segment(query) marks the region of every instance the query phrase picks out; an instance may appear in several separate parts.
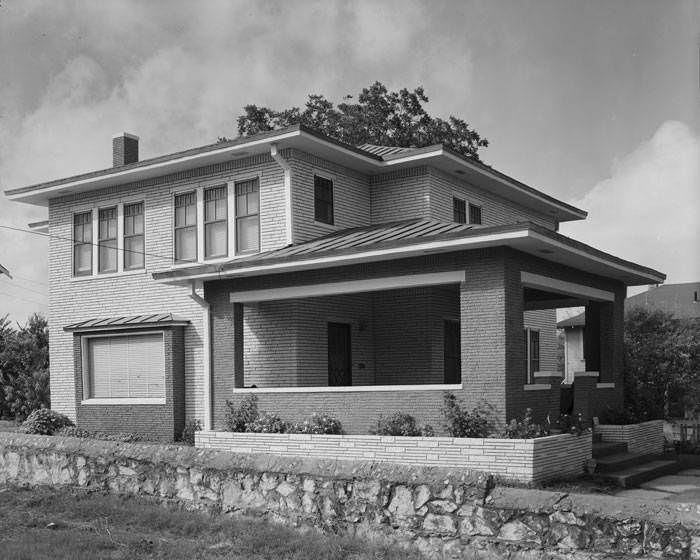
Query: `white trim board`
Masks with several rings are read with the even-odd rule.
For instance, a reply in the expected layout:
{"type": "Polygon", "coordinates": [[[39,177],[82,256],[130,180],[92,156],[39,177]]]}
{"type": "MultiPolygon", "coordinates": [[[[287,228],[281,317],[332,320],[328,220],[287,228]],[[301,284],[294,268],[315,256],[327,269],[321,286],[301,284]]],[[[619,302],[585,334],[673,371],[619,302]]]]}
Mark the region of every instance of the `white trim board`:
{"type": "Polygon", "coordinates": [[[415,384],[413,385],[384,385],[350,386],[317,386],[295,387],[274,387],[254,388],[250,387],[233,389],[233,394],[248,393],[316,393],[321,392],[325,393],[342,392],[379,392],[394,391],[398,392],[403,391],[433,391],[437,390],[446,391],[463,390],[462,384],[415,384]]]}
{"type": "Polygon", "coordinates": [[[615,298],[614,293],[571,282],[564,281],[553,278],[522,271],[521,274],[521,282],[523,286],[573,296],[600,301],[614,302],[615,298]]]}
{"type": "Polygon", "coordinates": [[[359,280],[267,289],[233,292],[229,293],[229,302],[234,303],[244,303],[324,296],[342,294],[379,291],[395,289],[458,283],[465,282],[465,271],[446,272],[397,276],[366,280],[359,280]]]}

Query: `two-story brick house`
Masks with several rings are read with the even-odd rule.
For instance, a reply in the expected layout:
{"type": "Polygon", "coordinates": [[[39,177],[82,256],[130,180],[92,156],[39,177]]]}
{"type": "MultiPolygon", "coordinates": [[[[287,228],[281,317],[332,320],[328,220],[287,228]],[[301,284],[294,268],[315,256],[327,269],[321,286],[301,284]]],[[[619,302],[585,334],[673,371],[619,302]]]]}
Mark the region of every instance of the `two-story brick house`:
{"type": "Polygon", "coordinates": [[[71,416],[84,428],[139,432],[169,440],[180,433],[186,418],[201,418],[206,429],[222,428],[227,398],[235,402],[251,392],[258,395],[260,406],[294,421],[320,410],[336,415],[349,433],[365,433],[380,415],[400,410],[440,429],[442,396],[450,390],[469,406],[486,400],[501,423],[531,407],[540,415],[559,412],[556,360],[555,308],[586,304],[594,343],[588,345],[588,371],[579,384],[579,403],[592,415],[601,405],[621,403],[622,312],[626,286],[661,282],[664,274],[619,259],[556,233],[560,222],[585,218],[586,213],[439,145],[419,149],[345,145],[298,125],[290,128],[138,162],[138,138],[125,134],[113,138],[113,168],[7,191],[7,198],[48,207],[52,407],[71,416]]]}

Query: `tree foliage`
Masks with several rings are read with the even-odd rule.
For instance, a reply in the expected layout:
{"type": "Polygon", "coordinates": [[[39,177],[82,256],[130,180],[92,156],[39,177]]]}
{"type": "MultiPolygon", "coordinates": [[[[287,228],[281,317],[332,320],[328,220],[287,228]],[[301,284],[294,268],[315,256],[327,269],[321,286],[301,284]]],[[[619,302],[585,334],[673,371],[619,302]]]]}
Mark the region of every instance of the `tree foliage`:
{"type": "Polygon", "coordinates": [[[624,341],[624,369],[626,406],[640,417],[660,418],[669,416],[674,396],[682,400],[681,404],[687,413],[695,414],[700,412],[700,322],[678,321],[671,314],[660,311],[652,311],[637,307],[626,313],[624,341]]]}
{"type": "Polygon", "coordinates": [[[0,319],[0,415],[24,420],[33,410],[49,407],[50,400],[49,381],[49,367],[48,330],[46,318],[38,314],[34,314],[25,325],[15,329],[5,317],[0,319]]]}
{"type": "Polygon", "coordinates": [[[450,115],[447,120],[429,115],[423,105],[429,101],[422,87],[411,90],[404,88],[398,91],[390,91],[379,81],[360,91],[356,103],[349,94],[337,106],[320,94],[310,94],[304,108],[294,107],[278,110],[250,105],[244,106],[244,114],[237,118],[238,135],[245,137],[298,124],[304,125],[333,138],[348,144],[358,146],[366,143],[385,146],[418,147],[441,144],[472,159],[479,160],[478,148],[488,146],[488,141],[461,119],[450,115]]]}

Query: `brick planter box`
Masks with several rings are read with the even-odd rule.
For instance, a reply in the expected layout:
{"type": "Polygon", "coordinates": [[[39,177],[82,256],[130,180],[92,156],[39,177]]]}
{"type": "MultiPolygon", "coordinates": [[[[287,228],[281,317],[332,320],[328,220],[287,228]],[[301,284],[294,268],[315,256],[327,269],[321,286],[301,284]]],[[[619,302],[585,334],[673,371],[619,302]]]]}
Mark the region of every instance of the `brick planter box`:
{"type": "Polygon", "coordinates": [[[663,453],[664,445],[663,420],[654,420],[635,424],[623,425],[603,424],[595,427],[595,432],[602,436],[603,441],[608,442],[618,442],[628,444],[628,452],[646,455],[657,455],[663,453]]]}
{"type": "Polygon", "coordinates": [[[196,432],[196,447],[218,449],[237,453],[274,455],[383,462],[409,465],[464,469],[491,473],[503,479],[529,483],[582,474],[585,460],[591,459],[592,437],[589,433],[578,436],[566,434],[524,440],[433,437],[412,437],[357,435],[260,434],[254,433],[207,432],[196,432]]]}

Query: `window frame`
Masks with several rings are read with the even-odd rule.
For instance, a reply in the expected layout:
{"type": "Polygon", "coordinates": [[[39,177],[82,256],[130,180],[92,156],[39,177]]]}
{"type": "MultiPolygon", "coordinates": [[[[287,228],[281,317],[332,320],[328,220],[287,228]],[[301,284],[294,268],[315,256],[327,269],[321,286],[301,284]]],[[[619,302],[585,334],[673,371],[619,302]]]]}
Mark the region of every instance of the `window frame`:
{"type": "Polygon", "coordinates": [[[229,226],[228,203],[229,189],[226,183],[210,186],[202,188],[202,201],[203,207],[202,226],[203,230],[202,232],[204,244],[203,253],[204,260],[212,260],[229,256],[229,226]],[[226,227],[224,238],[225,249],[223,253],[212,254],[208,254],[207,235],[208,226],[224,223],[226,227]],[[212,201],[207,201],[207,193],[213,191],[223,191],[223,206],[225,214],[224,218],[207,220],[207,202],[214,202],[214,213],[216,217],[216,201],[222,199],[215,199],[212,201]]]}
{"type": "Polygon", "coordinates": [[[146,227],[145,215],[146,209],[145,201],[124,202],[121,206],[121,219],[122,225],[121,229],[122,247],[122,254],[121,263],[123,272],[129,272],[145,269],[146,255],[145,235],[146,227]],[[126,213],[127,207],[131,207],[141,205],[142,234],[126,234],[126,228],[127,218],[126,213]],[[127,266],[127,253],[132,251],[126,249],[126,239],[132,239],[142,237],[142,266],[127,266]]]}
{"type": "MultiPolygon", "coordinates": [[[[95,251],[93,236],[94,238],[94,213],[92,209],[88,209],[80,212],[73,212],[72,217],[72,277],[77,278],[83,278],[93,276],[94,272],[94,249],[95,251]],[[90,247],[90,267],[89,271],[83,272],[78,272],[76,269],[76,247],[86,245],[90,247]],[[88,231],[90,231],[90,241],[76,240],[76,217],[88,214],[90,216],[90,220],[88,224],[88,231]]],[[[84,233],[86,224],[81,224],[83,235],[84,233]]]]}
{"type": "Polygon", "coordinates": [[[540,330],[528,327],[524,327],[523,332],[524,332],[525,354],[525,384],[530,385],[535,384],[534,374],[538,371],[540,371],[541,363],[541,353],[540,330]],[[532,336],[534,333],[536,337],[537,356],[533,358],[532,353],[533,347],[532,336]],[[535,369],[534,365],[535,363],[537,367],[535,369]]]}
{"type": "Polygon", "coordinates": [[[467,209],[467,203],[465,199],[453,195],[453,222],[460,224],[467,224],[467,216],[468,218],[467,209]],[[458,208],[461,204],[462,208],[458,208]]]}
{"type": "Polygon", "coordinates": [[[80,347],[81,345],[81,360],[82,394],[81,405],[102,404],[128,405],[133,404],[166,404],[168,376],[167,375],[167,364],[165,346],[165,330],[161,329],[150,329],[146,330],[130,331],[105,333],[85,334],[81,336],[80,347]],[[162,355],[163,371],[163,389],[162,396],[156,397],[90,397],[90,393],[92,389],[90,383],[89,356],[89,341],[94,339],[103,338],[112,338],[128,336],[153,335],[154,334],[160,334],[162,355]]]}
{"type": "Polygon", "coordinates": [[[335,225],[335,213],[334,206],[335,202],[334,189],[334,179],[330,177],[317,173],[314,173],[314,194],[313,192],[314,200],[314,222],[334,226],[335,225]],[[327,186],[329,183],[329,191],[330,193],[329,200],[320,199],[318,195],[318,187],[323,186],[324,185],[317,184],[321,182],[325,182],[327,186]],[[328,205],[329,215],[329,222],[323,217],[319,217],[319,204],[328,205]]]}
{"type": "MultiPolygon", "coordinates": [[[[199,190],[195,188],[173,193],[173,204],[172,208],[173,224],[173,262],[177,265],[187,265],[199,262],[200,251],[199,250],[199,213],[198,204],[200,199],[199,190]],[[194,229],[195,235],[195,254],[194,259],[190,259],[186,260],[178,258],[177,231],[184,229],[194,229]],[[187,195],[194,195],[194,212],[195,220],[194,224],[188,224],[181,226],[177,226],[177,204],[178,198],[187,195]]],[[[185,216],[188,214],[185,210],[185,216]]]]}
{"type": "MultiPolygon", "coordinates": [[[[246,178],[233,181],[233,189],[234,229],[234,255],[245,255],[259,253],[261,249],[261,215],[260,176],[246,178]],[[238,196],[237,187],[247,183],[254,183],[257,189],[254,191],[257,195],[258,203],[257,213],[247,213],[240,216],[238,212],[238,196]],[[252,218],[257,216],[257,249],[240,250],[239,221],[252,218]]],[[[246,199],[246,211],[248,205],[246,199]]]]}
{"type": "Polygon", "coordinates": [[[482,210],[482,206],[480,205],[472,204],[471,201],[468,205],[467,211],[468,223],[471,225],[482,225],[483,221],[482,210]],[[473,220],[473,215],[478,215],[478,220],[473,220]]]}

